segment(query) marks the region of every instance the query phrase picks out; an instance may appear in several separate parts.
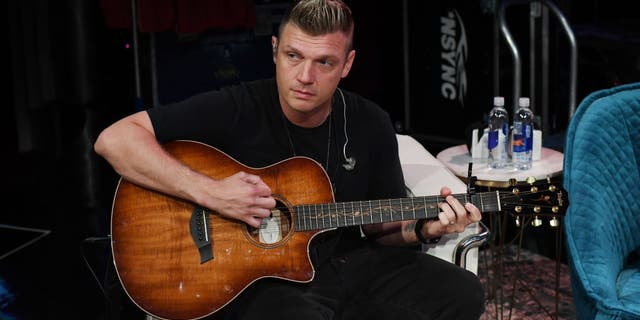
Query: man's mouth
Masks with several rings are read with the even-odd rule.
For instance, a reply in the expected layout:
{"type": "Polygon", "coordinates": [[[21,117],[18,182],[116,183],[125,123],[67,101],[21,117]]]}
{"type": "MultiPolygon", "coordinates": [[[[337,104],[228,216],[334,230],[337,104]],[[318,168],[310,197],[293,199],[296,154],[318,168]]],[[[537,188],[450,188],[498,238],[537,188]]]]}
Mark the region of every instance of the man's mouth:
{"type": "Polygon", "coordinates": [[[293,89],[292,90],[296,98],[303,99],[309,99],[315,95],[313,92],[305,90],[293,89]]]}

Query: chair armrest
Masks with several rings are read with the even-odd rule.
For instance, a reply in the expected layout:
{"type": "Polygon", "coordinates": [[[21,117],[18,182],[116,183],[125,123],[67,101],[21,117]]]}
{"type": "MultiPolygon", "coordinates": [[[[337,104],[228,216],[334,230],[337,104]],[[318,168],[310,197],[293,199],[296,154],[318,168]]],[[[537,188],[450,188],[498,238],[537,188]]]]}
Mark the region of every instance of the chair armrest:
{"type": "Polygon", "coordinates": [[[479,233],[470,235],[459,241],[454,250],[454,255],[453,260],[455,264],[463,268],[467,268],[466,263],[467,255],[468,251],[472,248],[478,247],[485,243],[489,239],[490,235],[490,230],[482,221],[478,221],[478,225],[480,229],[479,233]]]}

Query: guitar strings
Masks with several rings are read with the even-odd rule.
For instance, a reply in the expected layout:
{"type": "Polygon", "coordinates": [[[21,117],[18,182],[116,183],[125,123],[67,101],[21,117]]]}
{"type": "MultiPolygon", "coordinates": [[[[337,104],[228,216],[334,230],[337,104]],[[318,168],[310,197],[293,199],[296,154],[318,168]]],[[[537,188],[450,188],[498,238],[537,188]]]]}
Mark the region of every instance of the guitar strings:
{"type": "MultiPolygon", "coordinates": [[[[526,191],[521,193],[518,195],[514,194],[511,192],[499,192],[501,200],[516,200],[522,197],[520,195],[529,195],[538,193],[540,192],[534,192],[526,191]]],[[[308,206],[339,206],[347,206],[352,205],[356,203],[360,203],[361,201],[353,201],[354,202],[331,203],[309,204],[305,204],[308,206]]],[[[411,198],[401,199],[384,199],[379,201],[388,201],[395,202],[410,201],[411,198]]],[[[277,206],[272,209],[274,210],[285,211],[289,211],[289,206],[277,206]]],[[[520,205],[529,206],[546,206],[550,207],[554,205],[543,205],[534,204],[520,203],[520,205]]],[[[437,203],[441,202],[439,196],[433,196],[436,200],[430,202],[437,203]]],[[[429,200],[430,196],[422,197],[429,200]]],[[[363,202],[372,202],[370,201],[362,201],[363,202]]],[[[463,196],[466,194],[462,194],[459,196],[463,196]]],[[[298,205],[299,206],[305,206],[305,205],[298,205]]]]}
{"type": "MultiPolygon", "coordinates": [[[[274,207],[274,210],[285,212],[291,216],[296,215],[303,215],[309,218],[316,219],[324,219],[324,217],[320,217],[317,215],[332,206],[335,206],[335,214],[341,217],[347,217],[350,215],[345,215],[344,209],[348,207],[362,206],[362,203],[368,201],[353,201],[355,202],[331,203],[311,204],[294,206],[291,208],[287,206],[278,206],[274,207]],[[302,208],[303,206],[307,206],[308,211],[302,210],[295,210],[295,208],[302,208]]],[[[514,202],[524,196],[535,194],[541,192],[524,191],[517,194],[504,191],[499,193],[501,201],[505,201],[510,200],[514,202]]],[[[535,204],[519,202],[518,205],[522,207],[531,208],[538,207],[549,208],[560,205],[548,204],[535,204]]],[[[408,198],[406,199],[385,199],[380,201],[384,202],[388,201],[390,205],[398,204],[402,205],[402,200],[412,199],[408,198]]],[[[441,196],[427,196],[423,199],[439,203],[441,200],[441,196]]],[[[382,213],[385,213],[382,207],[375,207],[382,213]]],[[[276,217],[278,223],[282,223],[282,217],[276,217]]],[[[498,201],[490,197],[489,201],[493,200],[494,202],[498,201]]],[[[388,212],[387,213],[392,215],[398,213],[388,212]]],[[[466,196],[466,194],[460,194],[456,196],[466,196]]]]}

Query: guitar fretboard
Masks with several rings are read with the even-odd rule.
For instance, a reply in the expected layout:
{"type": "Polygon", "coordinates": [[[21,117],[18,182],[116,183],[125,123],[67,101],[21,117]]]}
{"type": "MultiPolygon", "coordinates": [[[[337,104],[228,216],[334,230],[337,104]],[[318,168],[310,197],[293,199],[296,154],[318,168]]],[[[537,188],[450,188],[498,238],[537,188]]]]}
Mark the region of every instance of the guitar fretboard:
{"type": "MultiPolygon", "coordinates": [[[[437,204],[445,200],[440,196],[423,196],[419,197],[348,202],[298,205],[294,207],[295,225],[296,230],[301,231],[324,229],[396,221],[412,220],[426,218],[436,218],[440,210],[437,204]]],[[[463,203],[468,202],[473,203],[481,212],[500,211],[500,197],[498,192],[487,192],[470,195],[466,194],[455,194],[454,197],[463,203]]]]}

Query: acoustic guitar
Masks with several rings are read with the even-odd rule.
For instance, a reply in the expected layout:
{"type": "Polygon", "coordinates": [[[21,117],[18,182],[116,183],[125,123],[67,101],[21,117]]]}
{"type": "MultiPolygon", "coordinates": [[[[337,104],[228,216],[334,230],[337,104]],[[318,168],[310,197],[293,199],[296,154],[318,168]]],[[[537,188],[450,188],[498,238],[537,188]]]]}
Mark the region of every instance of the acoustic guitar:
{"type": "MultiPolygon", "coordinates": [[[[253,228],[241,222],[225,218],[216,213],[190,202],[138,186],[123,179],[119,181],[113,203],[111,221],[111,242],[114,261],[119,279],[126,292],[136,305],[154,317],[170,319],[196,319],[210,315],[224,307],[255,281],[262,278],[271,277],[297,282],[310,282],[314,277],[314,270],[308,254],[310,241],[319,233],[340,227],[384,222],[437,217],[442,196],[434,196],[335,203],[329,179],[322,166],[306,157],[294,157],[263,168],[247,167],[211,146],[191,141],[174,141],[164,146],[168,152],[194,169],[216,179],[222,179],[240,171],[259,175],[272,191],[277,203],[270,218],[264,219],[260,228],[253,228]]],[[[508,210],[543,215],[561,215],[568,205],[566,192],[559,187],[551,185],[545,188],[533,187],[528,191],[488,192],[453,195],[461,201],[474,203],[482,212],[496,212],[508,210]]]]}

